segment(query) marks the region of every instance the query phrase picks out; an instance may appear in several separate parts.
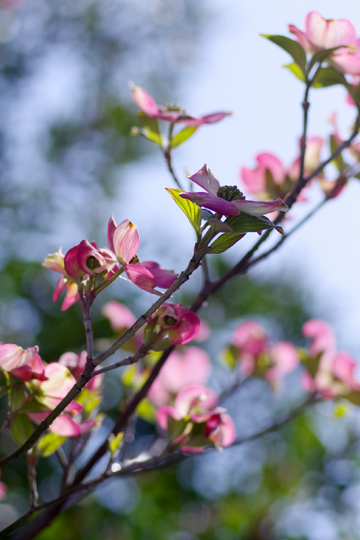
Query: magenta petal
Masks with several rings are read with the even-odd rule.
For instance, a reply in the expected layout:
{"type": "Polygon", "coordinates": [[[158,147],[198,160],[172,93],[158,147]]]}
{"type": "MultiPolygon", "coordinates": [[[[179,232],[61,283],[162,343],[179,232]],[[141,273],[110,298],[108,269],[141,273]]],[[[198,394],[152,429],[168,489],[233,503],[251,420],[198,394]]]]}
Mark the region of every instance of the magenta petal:
{"type": "Polygon", "coordinates": [[[55,302],[63,291],[66,289],[67,285],[67,279],[63,276],[61,276],[58,281],[53,294],[53,301],[55,302]]]}
{"type": "Polygon", "coordinates": [[[199,206],[212,210],[219,213],[223,215],[230,215],[237,216],[240,212],[233,202],[229,202],[211,193],[198,192],[190,193],[185,192],[180,194],[181,197],[190,200],[199,206]]]}
{"type": "Polygon", "coordinates": [[[260,216],[271,213],[275,211],[280,211],[287,212],[288,208],[281,199],[278,199],[274,201],[260,202],[256,201],[240,200],[234,200],[231,204],[236,206],[239,211],[255,216],[260,216]]]}
{"type": "Polygon", "coordinates": [[[140,288],[153,294],[156,286],[156,282],[154,276],[145,267],[140,264],[128,264],[123,266],[126,273],[130,280],[131,281],[140,288]]]}
{"type": "Polygon", "coordinates": [[[160,426],[165,430],[167,429],[167,420],[169,416],[175,420],[180,420],[181,416],[179,414],[173,407],[169,406],[163,406],[158,409],[156,414],[156,418],[160,426]]]}
{"type": "Polygon", "coordinates": [[[133,224],[129,219],[125,219],[120,225],[116,227],[113,236],[113,243],[114,251],[118,259],[121,264],[128,264],[131,260],[136,254],[139,244],[139,237],[136,225],[133,224]]]}
{"type": "Polygon", "coordinates": [[[204,189],[209,193],[216,195],[220,187],[220,183],[214,176],[209,169],[205,163],[204,165],[198,172],[188,178],[204,189]]]}
{"type": "Polygon", "coordinates": [[[170,342],[175,345],[185,344],[191,341],[198,333],[200,329],[200,321],[197,315],[192,312],[188,312],[182,319],[178,325],[171,329],[170,329],[168,333],[170,342]]]}
{"type": "Polygon", "coordinates": [[[78,263],[80,267],[83,272],[89,275],[93,275],[95,273],[100,273],[106,270],[107,265],[107,261],[105,259],[96,247],[85,239],[81,241],[78,247],[77,253],[77,257],[78,263]],[[87,266],[87,262],[90,256],[94,258],[99,262],[99,266],[93,270],[87,266]]]}
{"type": "Polygon", "coordinates": [[[64,311],[71,307],[73,304],[80,300],[80,297],[76,283],[69,283],[71,284],[67,284],[67,292],[64,300],[61,307],[61,310],[64,311]]]}
{"type": "Polygon", "coordinates": [[[157,263],[153,261],[143,261],[141,265],[149,270],[154,277],[156,281],[156,285],[157,287],[166,289],[170,287],[173,283],[177,277],[177,274],[172,270],[168,270],[164,268],[157,263]]]}
{"type": "Polygon", "coordinates": [[[294,34],[298,42],[303,48],[306,52],[310,52],[312,51],[312,47],[310,43],[305,34],[301,31],[295,26],[290,24],[289,27],[289,31],[294,34]]]}
{"type": "Polygon", "coordinates": [[[222,422],[218,429],[213,433],[208,438],[213,441],[216,446],[220,448],[230,446],[234,442],[236,434],[235,426],[233,421],[228,414],[222,414],[221,418],[222,422]]]}
{"type": "Polygon", "coordinates": [[[81,277],[83,274],[83,272],[79,265],[77,255],[79,245],[77,245],[70,249],[66,254],[64,260],[65,269],[67,273],[70,277],[77,278],[81,277]]]}
{"type": "Polygon", "coordinates": [[[108,224],[108,243],[110,248],[114,253],[113,236],[116,229],[116,224],[114,219],[112,215],[111,217],[108,224]]]}
{"type": "Polygon", "coordinates": [[[129,83],[132,95],[133,100],[137,107],[146,114],[151,117],[154,117],[159,114],[159,108],[154,100],[145,90],[140,87],[136,86],[132,83],[129,83]]]}

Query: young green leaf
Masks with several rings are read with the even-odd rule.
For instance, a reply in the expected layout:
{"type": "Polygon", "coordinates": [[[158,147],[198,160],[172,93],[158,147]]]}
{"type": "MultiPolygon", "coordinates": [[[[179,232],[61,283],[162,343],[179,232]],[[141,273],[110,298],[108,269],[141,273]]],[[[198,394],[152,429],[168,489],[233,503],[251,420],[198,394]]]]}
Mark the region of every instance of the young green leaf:
{"type": "Polygon", "coordinates": [[[225,223],[231,226],[232,230],[232,234],[244,234],[248,232],[260,232],[267,229],[276,228],[273,222],[264,216],[259,217],[248,214],[243,212],[238,216],[231,216],[226,219],[225,223]]]}
{"type": "Polygon", "coordinates": [[[63,443],[66,439],[66,437],[62,436],[52,433],[47,433],[40,439],[37,445],[37,453],[44,457],[48,457],[58,449],[63,443]]]}
{"type": "Polygon", "coordinates": [[[33,425],[31,421],[25,413],[17,415],[12,424],[11,431],[12,429],[12,435],[15,441],[20,445],[24,444],[31,435],[33,433],[34,429],[33,425]]]}
{"type": "Polygon", "coordinates": [[[150,117],[140,111],[136,114],[138,114],[140,121],[142,125],[142,128],[133,127],[131,130],[131,135],[136,135],[140,134],[141,135],[148,140],[155,143],[162,147],[162,137],[159,128],[158,121],[155,119],[150,117]]]}
{"type": "Polygon", "coordinates": [[[190,222],[196,233],[198,234],[200,230],[201,220],[201,214],[198,206],[191,201],[180,197],[180,193],[184,193],[184,190],[172,188],[165,188],[170,194],[175,202],[185,214],[190,222]]]}
{"type": "Polygon", "coordinates": [[[226,251],[241,239],[245,235],[241,234],[236,235],[223,233],[210,245],[210,249],[209,254],[220,254],[226,251]]]}
{"type": "Polygon", "coordinates": [[[310,71],[315,64],[316,63],[320,63],[327,59],[333,52],[340,48],[341,48],[341,46],[337,46],[329,49],[326,49],[318,51],[313,55],[309,63],[308,69],[308,73],[310,73],[310,71]]]}
{"type": "Polygon", "coordinates": [[[170,149],[174,148],[181,145],[184,142],[190,138],[197,130],[199,126],[189,126],[177,133],[175,136],[171,138],[170,145],[170,149]]]}
{"type": "Polygon", "coordinates": [[[304,73],[298,64],[294,62],[295,63],[288,64],[283,66],[293,73],[300,81],[305,82],[305,78],[304,73]]]}
{"type": "Polygon", "coordinates": [[[284,50],[291,55],[295,62],[301,69],[305,78],[306,74],[306,54],[304,50],[299,43],[284,36],[278,35],[270,35],[262,34],[262,36],[269,40],[284,50]]]}

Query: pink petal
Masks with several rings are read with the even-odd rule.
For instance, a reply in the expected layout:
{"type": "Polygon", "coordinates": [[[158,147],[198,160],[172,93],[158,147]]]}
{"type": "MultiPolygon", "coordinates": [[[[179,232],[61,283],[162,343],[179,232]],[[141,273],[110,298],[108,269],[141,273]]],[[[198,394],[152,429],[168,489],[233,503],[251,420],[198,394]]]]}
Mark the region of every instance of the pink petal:
{"type": "Polygon", "coordinates": [[[315,356],[320,353],[325,353],[323,355],[321,364],[331,369],[332,363],[332,358],[335,351],[335,337],[330,325],[323,321],[318,319],[312,319],[303,324],[302,331],[304,336],[312,339],[309,349],[310,356],[315,356]]]}
{"type": "Polygon", "coordinates": [[[177,277],[177,274],[172,270],[167,270],[154,261],[144,261],[141,265],[149,270],[154,277],[156,281],[156,285],[157,287],[166,289],[170,287],[173,283],[177,277]]]}
{"type": "Polygon", "coordinates": [[[199,331],[200,327],[200,321],[197,315],[192,312],[188,312],[182,319],[175,327],[170,329],[168,333],[169,339],[172,344],[177,345],[185,344],[191,341],[196,336],[199,331]]]}
{"type": "Polygon", "coordinates": [[[197,118],[191,116],[180,114],[178,114],[177,120],[173,120],[177,123],[195,127],[207,124],[215,123],[220,121],[227,116],[232,114],[229,112],[216,112],[197,118]]]}
{"type": "Polygon", "coordinates": [[[70,277],[77,278],[81,277],[83,274],[83,272],[79,265],[77,254],[79,245],[77,245],[70,249],[66,254],[64,260],[65,269],[67,273],[70,277]]]}
{"type": "Polygon", "coordinates": [[[233,205],[239,210],[250,215],[256,216],[260,216],[271,213],[276,210],[278,211],[287,212],[288,208],[281,199],[278,199],[274,201],[260,202],[256,201],[240,200],[236,200],[231,203],[233,205]]]}
{"type": "Polygon", "coordinates": [[[136,254],[139,244],[139,237],[136,225],[133,224],[129,219],[125,219],[119,226],[117,226],[114,232],[112,240],[115,253],[119,261],[123,265],[128,264],[131,260],[136,254]]]}
{"type": "Polygon", "coordinates": [[[296,368],[299,363],[299,357],[297,353],[296,348],[292,343],[288,342],[278,342],[271,348],[270,355],[271,360],[274,365],[266,372],[265,377],[268,381],[274,381],[286,375],[291,372],[296,368]]]}
{"type": "Polygon", "coordinates": [[[229,202],[211,193],[198,192],[190,193],[190,192],[180,193],[180,197],[190,200],[199,206],[212,210],[219,213],[223,215],[239,215],[239,211],[235,204],[237,201],[229,202]]]}
{"type": "Polygon", "coordinates": [[[213,390],[199,385],[191,385],[181,390],[177,396],[175,402],[175,409],[181,418],[188,416],[194,407],[199,407],[202,412],[211,411],[216,405],[218,401],[218,396],[213,390]]]}
{"type": "Polygon", "coordinates": [[[107,269],[107,262],[98,250],[98,249],[85,239],[81,241],[78,247],[77,253],[77,257],[78,263],[82,271],[89,275],[93,275],[95,273],[101,273],[107,269]],[[99,267],[92,269],[88,267],[87,262],[90,257],[94,258],[98,261],[99,267]]]}
{"type": "Polygon", "coordinates": [[[266,191],[265,175],[265,171],[262,167],[258,167],[252,170],[245,167],[242,167],[240,174],[243,183],[247,191],[252,194],[257,194],[262,193],[266,191]]]}
{"type": "Polygon", "coordinates": [[[108,224],[108,243],[110,248],[114,253],[113,236],[116,229],[116,224],[114,219],[112,215],[111,217],[108,224]]]}
{"type": "Polygon", "coordinates": [[[146,291],[151,293],[155,293],[156,282],[154,276],[144,267],[140,264],[125,264],[124,267],[126,273],[130,280],[131,281],[140,288],[146,291]]]}
{"type": "Polygon", "coordinates": [[[76,283],[68,283],[67,286],[67,292],[64,300],[62,304],[61,310],[64,311],[68,309],[70,307],[75,303],[80,300],[80,296],[78,291],[78,287],[76,283]]]}
{"type": "Polygon", "coordinates": [[[335,356],[333,360],[333,367],[332,371],[334,376],[338,379],[343,382],[347,385],[349,389],[354,390],[360,390],[360,383],[355,378],[355,371],[358,364],[349,354],[342,352],[338,352],[335,356]]]}
{"type": "Polygon", "coordinates": [[[237,326],[235,329],[232,340],[233,345],[243,353],[247,353],[255,357],[267,350],[268,346],[268,339],[264,329],[257,321],[247,321],[237,326]]]}
{"type": "Polygon", "coordinates": [[[360,76],[360,58],[359,53],[355,55],[355,51],[350,50],[344,53],[340,53],[332,56],[329,61],[333,67],[343,74],[349,74],[355,76],[360,76]]]}
{"type": "Polygon", "coordinates": [[[209,193],[216,195],[220,187],[220,183],[214,176],[209,169],[205,163],[204,165],[198,172],[188,178],[204,189],[209,193]]]}
{"type": "Polygon", "coordinates": [[[281,161],[274,155],[270,153],[261,153],[256,156],[256,159],[259,164],[264,170],[268,169],[273,177],[276,184],[280,184],[284,181],[285,175],[285,170],[281,161]]]}
{"type": "Polygon", "coordinates": [[[178,413],[173,407],[169,406],[163,406],[157,410],[156,417],[157,420],[160,426],[165,430],[167,430],[167,420],[169,416],[175,420],[179,420],[182,418],[181,417],[178,413]]]}
{"type": "Polygon", "coordinates": [[[47,378],[44,374],[44,366],[40,357],[37,353],[27,364],[17,369],[11,371],[12,375],[17,377],[24,381],[28,381],[34,379],[42,381],[47,380],[47,378]]]}
{"type": "Polygon", "coordinates": [[[220,448],[229,446],[235,441],[236,431],[234,423],[230,416],[227,414],[222,414],[221,418],[222,422],[218,428],[214,433],[210,434],[209,439],[213,441],[216,446],[220,448]]]}
{"type": "Polygon", "coordinates": [[[38,352],[38,348],[37,346],[30,348],[24,349],[20,347],[15,344],[0,344],[0,367],[5,371],[11,371],[15,369],[19,368],[30,362],[38,352]]]}
{"type": "Polygon", "coordinates": [[[5,498],[7,490],[7,487],[5,483],[1,482],[0,483],[0,501],[1,501],[5,498]]]}
{"type": "Polygon", "coordinates": [[[119,302],[115,301],[108,301],[104,306],[102,310],[103,315],[108,318],[111,326],[114,332],[117,332],[122,329],[126,328],[130,328],[136,321],[136,317],[126,306],[119,302]]]}
{"type": "Polygon", "coordinates": [[[55,302],[63,291],[66,289],[68,281],[64,276],[61,276],[58,281],[53,294],[53,301],[55,302]]]}
{"type": "Polygon", "coordinates": [[[144,90],[140,87],[133,85],[133,83],[129,83],[132,95],[132,99],[137,107],[146,114],[151,117],[155,117],[159,112],[159,108],[151,96],[144,90]]]}
{"type": "Polygon", "coordinates": [[[298,42],[303,48],[306,52],[312,52],[313,49],[312,46],[304,33],[297,28],[297,27],[293,25],[289,25],[289,31],[294,34],[298,42]]]}
{"type": "Polygon", "coordinates": [[[212,368],[211,359],[205,351],[195,346],[189,346],[179,351],[177,350],[172,352],[160,373],[158,379],[169,392],[176,394],[183,388],[190,385],[202,385],[207,383],[212,368]]]}
{"type": "Polygon", "coordinates": [[[316,49],[327,49],[343,45],[355,45],[356,39],[356,32],[354,27],[348,20],[326,20],[318,13],[313,11],[308,14],[305,21],[306,36],[316,49]]]}

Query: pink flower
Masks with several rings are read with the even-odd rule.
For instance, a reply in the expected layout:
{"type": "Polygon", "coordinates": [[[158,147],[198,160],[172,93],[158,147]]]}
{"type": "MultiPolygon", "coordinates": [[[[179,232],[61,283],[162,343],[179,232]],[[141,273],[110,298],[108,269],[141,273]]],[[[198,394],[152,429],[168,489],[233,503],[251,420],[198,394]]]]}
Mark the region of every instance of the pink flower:
{"type": "Polygon", "coordinates": [[[305,374],[303,378],[303,385],[307,391],[315,391],[319,393],[326,399],[331,399],[338,396],[346,398],[350,392],[360,392],[360,382],[355,379],[355,372],[358,363],[348,354],[344,352],[336,352],[336,346],[335,337],[331,328],[328,324],[321,320],[313,319],[306,322],[303,327],[303,335],[312,339],[309,348],[310,361],[316,362],[316,357],[320,355],[320,363],[315,375],[305,374]]]}
{"type": "Polygon", "coordinates": [[[64,264],[67,275],[73,278],[81,278],[84,274],[91,275],[104,272],[111,270],[116,263],[116,260],[112,252],[105,248],[98,249],[95,242],[90,243],[85,238],[80,244],[70,249],[65,256],[64,264]]]}
{"type": "Polygon", "coordinates": [[[174,407],[166,406],[159,408],[157,412],[157,420],[161,427],[169,432],[169,436],[171,439],[171,424],[182,421],[182,423],[177,425],[176,431],[180,431],[173,440],[173,444],[178,445],[184,451],[191,453],[200,453],[207,446],[206,439],[213,445],[219,448],[231,445],[235,438],[235,427],[232,420],[223,408],[217,407],[218,397],[212,390],[199,385],[194,385],[182,389],[177,396],[175,402],[174,407]]]}
{"type": "MultiPolygon", "coordinates": [[[[268,153],[260,153],[255,158],[258,164],[257,168],[249,169],[243,166],[240,172],[241,179],[246,189],[249,193],[257,195],[262,200],[271,197],[285,197],[299,178],[300,170],[300,156],[296,159],[287,171],[282,163],[274,154],[268,153]],[[271,176],[267,179],[267,170],[271,176]]],[[[323,143],[323,139],[319,137],[311,137],[306,140],[306,147],[304,169],[306,175],[313,171],[320,163],[320,153],[323,143]]],[[[300,200],[305,200],[303,194],[300,200]]]]}
{"type": "Polygon", "coordinates": [[[299,357],[295,346],[289,342],[279,342],[270,347],[268,338],[263,327],[255,321],[248,321],[239,325],[234,331],[232,343],[238,350],[238,358],[242,372],[247,376],[252,375],[260,376],[269,382],[274,382],[279,380],[293,371],[297,366],[299,362],[299,357]]]}
{"type": "Polygon", "coordinates": [[[359,41],[356,37],[356,32],[354,26],[347,20],[342,19],[340,20],[326,20],[318,13],[313,11],[306,16],[305,23],[305,32],[300,31],[296,26],[289,25],[290,32],[294,34],[298,42],[308,53],[313,54],[318,51],[337,47],[341,47],[329,56],[328,62],[340,72],[355,75],[360,74],[360,60],[359,41]]]}
{"type": "Polygon", "coordinates": [[[239,356],[238,356],[241,368],[245,375],[249,375],[253,373],[256,367],[256,364],[259,356],[267,351],[269,345],[268,338],[264,329],[260,324],[255,321],[247,321],[242,323],[236,327],[233,334],[232,343],[239,352],[239,356]]]}
{"type": "MultiPolygon", "coordinates": [[[[6,483],[0,482],[0,501],[4,499],[6,495],[7,489],[6,483]]],[[[0,474],[1,476],[1,471],[0,474]]]]}
{"type": "MultiPolygon", "coordinates": [[[[76,380],[78,380],[85,368],[86,363],[87,359],[87,351],[83,351],[79,354],[68,352],[64,353],[59,359],[59,364],[67,367],[76,380]]],[[[99,375],[91,378],[85,387],[91,392],[97,392],[101,390],[104,374],[99,375]]],[[[95,368],[95,372],[98,368],[95,368]]]]}
{"type": "Polygon", "coordinates": [[[158,320],[159,327],[163,330],[167,330],[168,336],[170,343],[177,345],[185,344],[192,340],[196,336],[200,329],[200,321],[198,317],[195,313],[189,311],[189,307],[182,307],[180,303],[176,305],[166,301],[158,310],[155,316],[158,320]]]}
{"type": "Polygon", "coordinates": [[[182,349],[173,351],[166,362],[159,375],[152,385],[148,393],[148,397],[153,404],[158,407],[169,403],[171,399],[183,388],[190,385],[203,385],[207,383],[211,370],[211,362],[210,358],[206,352],[198,347],[193,346],[189,346],[182,349]]]}
{"type": "MultiPolygon", "coordinates": [[[[98,425],[98,421],[95,419],[86,420],[78,422],[68,414],[62,413],[52,422],[49,428],[49,431],[58,435],[71,438],[77,437],[83,433],[90,430],[98,425]]],[[[44,411],[46,412],[34,413],[28,413],[29,418],[36,424],[40,424],[50,413],[50,411],[44,411]]]]}
{"type": "Polygon", "coordinates": [[[203,116],[198,118],[187,115],[184,111],[177,107],[166,107],[157,105],[153,99],[145,90],[130,83],[129,85],[132,93],[133,100],[137,107],[148,116],[173,123],[183,124],[187,126],[197,127],[202,125],[215,123],[221,120],[232,113],[226,112],[218,112],[203,116]]]}
{"type": "MultiPolygon", "coordinates": [[[[114,252],[118,261],[123,267],[129,279],[140,288],[149,292],[157,294],[156,286],[163,288],[172,284],[176,277],[174,272],[165,269],[153,261],[147,261],[144,265],[137,262],[130,263],[136,255],[139,245],[139,235],[136,226],[130,220],[126,219],[117,227],[113,217],[111,217],[108,226],[108,240],[110,249],[114,252]]],[[[112,271],[113,274],[118,271],[118,267],[114,267],[112,271]]]]}
{"type": "Polygon", "coordinates": [[[246,201],[242,193],[234,186],[227,186],[221,187],[218,181],[205,164],[198,172],[189,178],[195,183],[204,189],[206,192],[195,192],[181,193],[180,196],[193,202],[199,206],[212,210],[220,214],[229,216],[230,215],[236,216],[243,212],[251,215],[258,216],[271,213],[276,210],[286,212],[288,209],[281,199],[273,201],[262,202],[254,201],[246,201]]]}
{"type": "MultiPolygon", "coordinates": [[[[103,314],[107,317],[110,323],[112,330],[116,333],[122,334],[136,322],[136,316],[123,304],[116,301],[109,301],[104,306],[102,310],[103,314]]],[[[124,348],[131,351],[135,351],[142,345],[142,340],[143,328],[139,329],[133,337],[124,344],[124,348]]]]}
{"type": "Polygon", "coordinates": [[[21,366],[21,367],[11,371],[11,375],[15,376],[24,381],[28,381],[33,379],[37,379],[41,381],[47,380],[47,378],[44,374],[44,365],[39,355],[35,353],[35,356],[25,365],[21,366]]]}
{"type": "Polygon", "coordinates": [[[0,342],[0,368],[4,371],[10,372],[17,369],[21,368],[30,362],[36,356],[38,352],[38,348],[37,346],[30,348],[24,349],[20,347],[15,344],[4,344],[0,342]]]}
{"type": "Polygon", "coordinates": [[[66,295],[60,310],[65,311],[80,299],[78,291],[78,286],[74,278],[69,276],[65,268],[65,259],[62,253],[62,248],[60,247],[56,253],[47,256],[42,264],[45,267],[61,274],[62,274],[58,281],[54,291],[53,298],[54,303],[59,298],[60,294],[66,290],[66,295]]]}

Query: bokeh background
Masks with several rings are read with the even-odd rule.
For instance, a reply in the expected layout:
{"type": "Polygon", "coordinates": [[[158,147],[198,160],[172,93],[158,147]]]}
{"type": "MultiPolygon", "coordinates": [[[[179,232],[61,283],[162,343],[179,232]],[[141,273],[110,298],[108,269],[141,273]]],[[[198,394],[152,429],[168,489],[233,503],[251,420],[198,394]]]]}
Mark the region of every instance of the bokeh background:
{"type": "MultiPolygon", "coordinates": [[[[301,120],[302,84],[280,67],[289,61],[285,53],[261,37],[260,33],[287,34],[288,22],[303,28],[306,13],[314,9],[327,18],[347,18],[360,30],[360,4],[354,0],[254,2],[199,0],[63,0],[1,0],[0,5],[0,340],[27,346],[38,344],[44,361],[56,361],[65,350],[81,351],[84,340],[79,305],[62,314],[59,305],[51,302],[56,277],[40,266],[44,257],[62,245],[65,251],[85,237],[105,246],[107,221],[112,213],[118,223],[128,216],[140,228],[140,259],[156,259],[166,267],[182,270],[191,256],[194,239],[185,217],[175,208],[164,187],[173,187],[162,154],[150,143],[128,133],[138,122],[128,87],[128,80],[149,90],[158,103],[180,103],[192,115],[231,109],[233,116],[216,125],[202,128],[174,154],[174,166],[181,179],[207,163],[222,184],[237,184],[241,165],[254,166],[254,156],[261,151],[275,152],[288,166],[298,154],[301,120]]],[[[272,435],[236,448],[191,459],[169,469],[107,484],[62,516],[38,538],[160,540],[308,539],[313,540],[357,539],[360,521],[359,419],[354,411],[336,419],[333,406],[325,404],[272,435]]],[[[340,347],[360,358],[358,336],[360,305],[358,232],[360,228],[359,187],[354,180],[338,198],[331,202],[280,250],[247,276],[228,285],[200,314],[212,327],[212,337],[204,345],[215,364],[214,388],[231,380],[219,364],[219,351],[237,323],[251,316],[264,324],[274,340],[287,339],[301,345],[301,324],[310,317],[322,317],[334,326],[340,347]]],[[[274,395],[265,383],[255,379],[228,403],[241,436],[254,432],[299,397],[298,380],[290,377],[282,391],[274,395]]],[[[335,111],[344,138],[356,114],[346,103],[344,90],[337,87],[312,92],[309,134],[326,137],[331,131],[328,117],[335,111]]],[[[151,297],[120,280],[94,308],[96,338],[107,339],[111,329],[100,313],[102,304],[112,297],[127,303],[137,315],[150,304],[151,297]]],[[[0,505],[0,522],[16,518],[28,505],[24,462],[15,468],[4,469],[2,479],[15,488],[0,505]]],[[[56,496],[58,476],[56,459],[41,464],[39,488],[43,498],[56,496]]],[[[211,270],[215,276],[239,258],[254,240],[250,234],[224,257],[214,257],[211,270]]],[[[117,414],[121,391],[119,378],[109,377],[104,410],[111,420],[117,414]]],[[[198,274],[177,298],[188,304],[201,282],[198,274]]],[[[138,427],[139,445],[154,429],[141,422],[138,427]]],[[[309,205],[318,202],[322,194],[317,186],[311,188],[309,205]]],[[[296,220],[310,207],[305,205],[292,214],[296,220]]]]}

